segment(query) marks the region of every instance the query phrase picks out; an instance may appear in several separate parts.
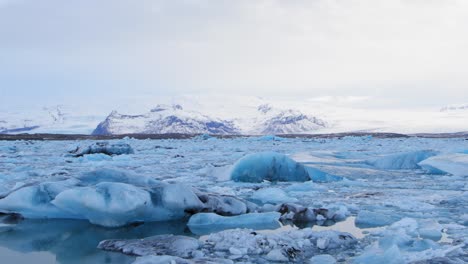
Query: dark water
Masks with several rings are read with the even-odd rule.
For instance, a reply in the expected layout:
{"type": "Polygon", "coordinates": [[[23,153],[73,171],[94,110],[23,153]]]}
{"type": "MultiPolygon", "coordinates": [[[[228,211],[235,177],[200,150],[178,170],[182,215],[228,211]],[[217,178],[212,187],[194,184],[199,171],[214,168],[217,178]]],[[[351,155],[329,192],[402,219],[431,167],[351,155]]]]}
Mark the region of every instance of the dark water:
{"type": "Polygon", "coordinates": [[[142,238],[155,235],[168,234],[192,235],[186,228],[186,221],[159,222],[147,223],[138,226],[119,228],[104,228],[89,224],[87,221],[69,220],[50,220],[25,220],[18,223],[9,230],[0,232],[0,263],[5,264],[20,264],[27,263],[44,264],[55,263],[66,264],[125,263],[132,263],[135,258],[118,253],[102,251],[96,248],[99,242],[106,239],[122,238],[142,238]]]}

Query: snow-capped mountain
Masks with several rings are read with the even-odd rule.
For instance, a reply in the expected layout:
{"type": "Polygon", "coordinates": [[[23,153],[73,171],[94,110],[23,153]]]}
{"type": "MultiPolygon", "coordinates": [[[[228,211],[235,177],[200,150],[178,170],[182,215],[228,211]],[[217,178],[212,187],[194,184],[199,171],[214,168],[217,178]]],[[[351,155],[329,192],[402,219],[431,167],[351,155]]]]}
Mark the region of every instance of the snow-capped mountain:
{"type": "Polygon", "coordinates": [[[171,106],[163,105],[159,105],[151,110],[149,113],[138,115],[125,115],[114,111],[102,122],[98,125],[93,134],[98,135],[123,134],[141,133],[142,134],[161,134],[170,133],[197,134],[201,133],[227,135],[228,134],[291,134],[311,132],[326,126],[325,122],[315,117],[305,115],[298,111],[289,109],[287,110],[279,110],[274,108],[269,105],[262,105],[258,107],[256,114],[253,118],[244,116],[229,120],[212,117],[193,111],[186,110],[180,105],[176,104],[171,106]],[[241,125],[241,123],[247,123],[250,125],[241,125]]]}
{"type": "Polygon", "coordinates": [[[169,133],[192,134],[199,134],[203,133],[212,134],[239,134],[239,129],[233,123],[233,122],[210,117],[197,112],[184,110],[182,106],[178,105],[167,106],[165,105],[159,105],[148,113],[140,115],[128,115],[120,114],[115,110],[102,122],[98,125],[92,134],[99,135],[140,133],[143,134],[162,134],[169,133]]]}
{"type": "Polygon", "coordinates": [[[448,112],[453,111],[468,110],[468,104],[464,104],[466,105],[452,105],[446,106],[440,109],[440,112],[448,112]]]}
{"type": "Polygon", "coordinates": [[[297,110],[290,109],[284,110],[279,110],[274,108],[268,104],[258,106],[258,111],[261,115],[258,119],[255,131],[258,134],[294,134],[309,133],[326,127],[326,122],[314,116],[308,116],[297,110]]]}
{"type": "Polygon", "coordinates": [[[236,97],[216,96],[179,96],[175,98],[150,98],[137,100],[137,104],[131,102],[125,103],[107,102],[85,105],[79,101],[74,104],[54,106],[20,106],[12,108],[0,105],[0,133],[47,133],[70,134],[94,134],[159,133],[191,133],[260,135],[267,134],[315,134],[350,132],[388,132],[412,134],[417,133],[451,133],[468,131],[468,104],[462,104],[443,107],[405,108],[391,108],[367,106],[361,101],[354,102],[336,100],[328,98],[318,100],[295,98],[285,98],[236,97]],[[154,107],[156,101],[163,104],[154,107]],[[114,109],[119,111],[110,113],[114,109]]]}

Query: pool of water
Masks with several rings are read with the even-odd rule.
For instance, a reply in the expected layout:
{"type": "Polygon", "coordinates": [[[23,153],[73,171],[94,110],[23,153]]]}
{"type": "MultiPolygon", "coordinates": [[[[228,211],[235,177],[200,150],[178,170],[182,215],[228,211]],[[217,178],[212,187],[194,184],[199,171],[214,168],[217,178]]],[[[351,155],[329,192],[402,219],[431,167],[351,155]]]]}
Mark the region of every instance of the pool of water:
{"type": "Polygon", "coordinates": [[[155,235],[166,234],[173,234],[193,236],[186,227],[186,221],[157,222],[147,223],[137,226],[131,226],[123,228],[105,228],[93,225],[85,221],[69,220],[51,220],[24,220],[15,225],[9,230],[0,231],[0,255],[1,263],[10,263],[21,264],[25,263],[46,264],[52,263],[69,264],[75,264],[116,263],[121,264],[132,263],[135,258],[118,253],[102,251],[96,248],[99,242],[106,239],[121,239],[142,238],[155,235]]]}

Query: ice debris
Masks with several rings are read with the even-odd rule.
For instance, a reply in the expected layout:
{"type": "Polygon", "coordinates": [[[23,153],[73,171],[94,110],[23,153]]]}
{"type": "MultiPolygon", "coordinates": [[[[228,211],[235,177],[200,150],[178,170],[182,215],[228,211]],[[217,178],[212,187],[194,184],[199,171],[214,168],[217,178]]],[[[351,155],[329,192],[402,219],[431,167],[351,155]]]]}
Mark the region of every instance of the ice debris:
{"type": "MultiPolygon", "coordinates": [[[[439,244],[430,239],[424,237],[426,230],[421,233],[420,224],[415,219],[409,218],[404,218],[376,234],[378,236],[378,240],[367,247],[362,254],[354,259],[353,263],[371,264],[374,263],[413,263],[420,262],[425,263],[427,261],[439,258],[443,258],[449,254],[462,255],[465,244],[461,243],[457,245],[447,245],[439,244]]],[[[460,262],[433,262],[436,263],[464,263],[461,259],[460,262]]]]}
{"type": "Polygon", "coordinates": [[[74,150],[70,151],[71,154],[76,157],[79,157],[90,154],[99,154],[99,153],[111,156],[114,155],[131,154],[135,153],[133,149],[129,144],[125,143],[117,143],[101,142],[97,142],[85,147],[78,147],[74,150]]]}
{"type": "Polygon", "coordinates": [[[231,179],[238,182],[256,182],[269,181],[273,182],[278,181],[306,181],[310,180],[309,174],[303,165],[295,161],[283,154],[272,152],[262,152],[260,153],[250,154],[242,158],[235,163],[231,175],[231,179]]]}
{"type": "Polygon", "coordinates": [[[170,255],[177,256],[182,258],[191,256],[192,252],[198,249],[200,246],[199,240],[191,237],[171,235],[156,235],[158,236],[149,237],[144,239],[122,240],[105,240],[100,242],[98,246],[99,249],[103,249],[109,251],[115,251],[130,255],[142,256],[151,255],[170,255]]]}
{"type": "MultiPolygon", "coordinates": [[[[347,233],[335,231],[326,231],[316,232],[309,228],[299,230],[282,231],[270,233],[260,233],[250,229],[233,229],[211,234],[201,238],[196,241],[192,238],[158,236],[137,240],[108,240],[100,243],[98,247],[105,250],[118,251],[126,254],[141,255],[147,255],[147,258],[140,258],[137,263],[153,263],[149,260],[161,261],[169,259],[173,263],[216,263],[216,259],[236,260],[236,262],[251,263],[287,262],[306,263],[314,256],[326,253],[334,255],[346,254],[345,251],[354,247],[357,241],[353,236],[347,233]],[[165,257],[152,256],[157,254],[165,257]],[[181,242],[176,244],[174,240],[181,242]]],[[[232,263],[230,262],[218,262],[222,263],[232,263]]]]}
{"type": "Polygon", "coordinates": [[[275,210],[281,214],[281,220],[290,220],[294,222],[308,222],[324,220],[341,221],[351,214],[346,207],[342,205],[339,206],[335,205],[328,208],[309,208],[296,204],[288,203],[284,203],[275,210]]]}

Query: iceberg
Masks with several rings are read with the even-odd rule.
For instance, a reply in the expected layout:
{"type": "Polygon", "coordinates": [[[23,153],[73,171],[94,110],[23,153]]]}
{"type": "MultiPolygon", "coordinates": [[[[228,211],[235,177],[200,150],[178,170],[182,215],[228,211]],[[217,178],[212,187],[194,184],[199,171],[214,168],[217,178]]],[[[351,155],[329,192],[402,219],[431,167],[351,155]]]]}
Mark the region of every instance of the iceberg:
{"type": "Polygon", "coordinates": [[[83,147],[78,147],[74,150],[69,152],[75,157],[79,157],[90,154],[103,154],[111,156],[114,155],[131,154],[135,153],[133,149],[129,144],[125,143],[118,143],[100,142],[96,142],[89,146],[83,147]]]}
{"type": "Polygon", "coordinates": [[[239,215],[255,210],[255,205],[233,196],[205,193],[180,183],[166,183],[155,180],[147,176],[141,176],[114,169],[101,169],[80,174],[75,178],[53,182],[35,183],[16,189],[0,200],[0,213],[19,214],[27,218],[50,218],[73,219],[85,219],[94,224],[109,227],[115,227],[127,225],[138,222],[176,220],[200,212],[213,212],[224,215],[239,215]]]}
{"type": "Polygon", "coordinates": [[[123,183],[116,183],[104,182],[92,187],[79,187],[64,191],[57,195],[51,204],[62,210],[72,214],[75,213],[88,220],[92,223],[104,226],[113,227],[125,225],[134,222],[145,221],[145,215],[151,208],[151,197],[149,193],[134,186],[123,183]]]}
{"type": "Polygon", "coordinates": [[[208,234],[210,233],[228,229],[240,228],[261,229],[275,229],[280,227],[281,225],[279,221],[281,214],[276,212],[270,212],[266,213],[252,213],[236,216],[227,217],[218,215],[213,213],[199,213],[191,216],[187,224],[190,230],[195,234],[208,234]]]}
{"type": "Polygon", "coordinates": [[[436,151],[428,150],[420,150],[418,151],[399,153],[390,155],[377,158],[367,161],[368,164],[380,169],[400,170],[407,169],[418,169],[422,168],[417,164],[422,161],[438,154],[436,151]]]}
{"type": "Polygon", "coordinates": [[[441,155],[429,158],[419,163],[421,167],[430,173],[437,174],[450,174],[456,176],[468,176],[468,154],[461,154],[449,154],[441,155]]]}
{"type": "Polygon", "coordinates": [[[231,175],[231,179],[237,182],[256,182],[269,181],[273,182],[278,181],[309,181],[310,179],[308,172],[303,165],[295,161],[283,154],[272,152],[262,152],[245,156],[235,163],[231,175]]]}
{"type": "Polygon", "coordinates": [[[51,203],[56,196],[61,192],[66,190],[76,185],[79,182],[71,178],[70,180],[55,182],[45,182],[33,185],[25,186],[12,192],[4,198],[0,200],[0,212],[8,214],[20,214],[24,217],[29,218],[66,218],[70,219],[79,218],[77,214],[64,211],[58,208],[51,203]]]}

